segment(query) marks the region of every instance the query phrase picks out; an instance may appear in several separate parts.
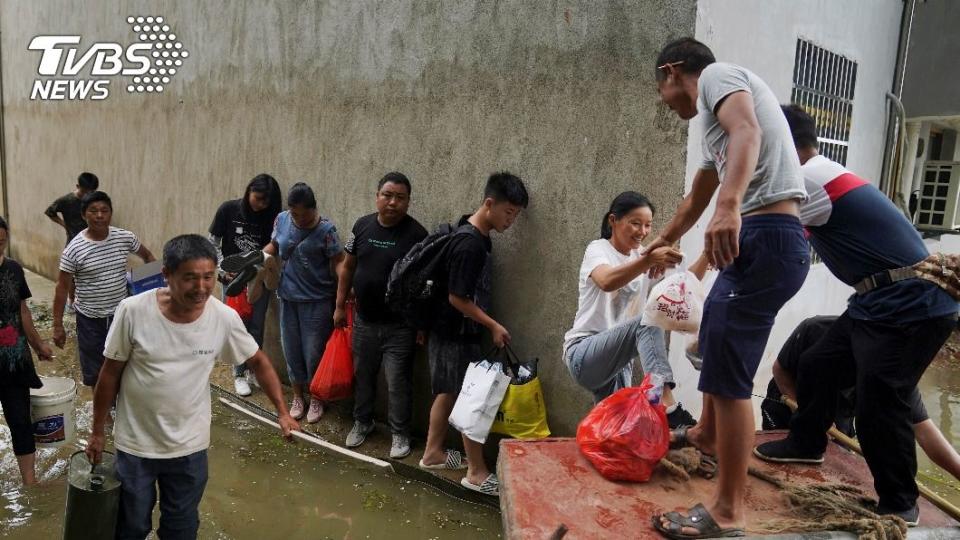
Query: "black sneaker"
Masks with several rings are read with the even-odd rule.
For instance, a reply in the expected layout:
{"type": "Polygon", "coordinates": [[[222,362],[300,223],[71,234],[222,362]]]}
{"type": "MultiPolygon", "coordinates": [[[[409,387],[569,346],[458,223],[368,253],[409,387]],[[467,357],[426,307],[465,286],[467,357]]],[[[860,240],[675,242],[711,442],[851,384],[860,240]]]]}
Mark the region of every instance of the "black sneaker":
{"type": "Polygon", "coordinates": [[[820,464],[824,461],[822,452],[817,453],[809,452],[805,452],[799,449],[788,436],[787,438],[761,444],[755,447],[753,452],[756,457],[768,462],[785,463],[820,464]]]}
{"type": "Polygon", "coordinates": [[[919,505],[914,505],[911,509],[897,512],[891,511],[887,511],[878,508],[877,513],[879,515],[891,515],[899,517],[904,520],[904,521],[908,527],[916,527],[919,523],[919,505]]]}
{"type": "Polygon", "coordinates": [[[247,268],[254,265],[262,265],[264,260],[263,252],[260,250],[255,250],[244,252],[224,257],[220,264],[220,268],[225,272],[232,273],[238,273],[247,268]]]}
{"type": "Polygon", "coordinates": [[[669,429],[675,429],[684,426],[694,426],[697,422],[691,414],[683,408],[681,403],[678,402],[674,411],[671,412],[666,415],[668,422],[669,429]]]}

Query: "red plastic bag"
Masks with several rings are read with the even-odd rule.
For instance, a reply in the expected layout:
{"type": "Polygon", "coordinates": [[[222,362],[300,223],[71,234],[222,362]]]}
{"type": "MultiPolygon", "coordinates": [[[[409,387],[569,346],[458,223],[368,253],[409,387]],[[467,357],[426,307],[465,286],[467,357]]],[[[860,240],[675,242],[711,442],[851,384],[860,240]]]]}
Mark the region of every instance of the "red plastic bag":
{"type": "Polygon", "coordinates": [[[227,296],[225,304],[235,310],[243,321],[248,321],[252,318],[253,312],[253,305],[248,301],[246,287],[237,296],[227,296]]]}
{"type": "Polygon", "coordinates": [[[334,401],[347,398],[352,395],[353,371],[352,346],[352,310],[347,307],[348,325],[344,328],[334,328],[328,341],[316,372],[311,382],[309,390],[312,396],[322,401],[334,401]]]}
{"type": "Polygon", "coordinates": [[[642,482],[648,481],[656,465],[666,455],[669,445],[669,429],[663,404],[651,405],[645,394],[651,387],[649,374],[643,378],[641,386],[622,389],[600,402],[579,424],[576,437],[579,448],[584,455],[604,477],[610,480],[620,480],[642,482]]]}

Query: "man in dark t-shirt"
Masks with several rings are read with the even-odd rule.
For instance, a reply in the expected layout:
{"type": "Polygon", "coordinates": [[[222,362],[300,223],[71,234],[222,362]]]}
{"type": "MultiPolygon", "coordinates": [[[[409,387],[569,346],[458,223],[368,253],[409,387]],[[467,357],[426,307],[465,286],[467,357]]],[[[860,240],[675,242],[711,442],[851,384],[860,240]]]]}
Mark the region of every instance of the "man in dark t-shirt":
{"type": "Polygon", "coordinates": [[[410,454],[409,426],[412,413],[412,368],[416,331],[405,323],[401,316],[388,308],[385,303],[387,283],[394,264],[427,235],[426,229],[407,213],[410,202],[411,186],[409,179],[400,172],[390,172],[379,181],[376,198],[377,212],[362,217],[356,221],[344,249],[346,254],[338,269],[337,299],[333,322],[338,326],[346,325],[346,302],[352,285],[356,298],[356,314],[353,331],[353,347],[355,380],[354,403],[354,425],[346,439],[346,447],[358,447],[374,427],[373,416],[378,375],[383,364],[388,392],[388,418],[392,436],[390,457],[398,460],[410,454]]]}
{"type": "Polygon", "coordinates": [[[86,194],[98,190],[99,182],[97,175],[87,172],[83,172],[78,177],[77,184],[75,190],[56,199],[44,212],[47,217],[65,229],[67,238],[67,244],[79,233],[88,226],[82,217],[81,206],[81,200],[86,194]]]}
{"type": "MultiPolygon", "coordinates": [[[[44,212],[46,216],[54,222],[63,227],[66,233],[66,240],[65,247],[78,234],[88,227],[83,217],[81,200],[86,194],[96,191],[99,186],[99,178],[92,173],[83,172],[78,177],[74,191],[57,198],[44,212]]],[[[74,295],[74,288],[71,284],[67,299],[67,308],[72,310],[74,295]]]]}

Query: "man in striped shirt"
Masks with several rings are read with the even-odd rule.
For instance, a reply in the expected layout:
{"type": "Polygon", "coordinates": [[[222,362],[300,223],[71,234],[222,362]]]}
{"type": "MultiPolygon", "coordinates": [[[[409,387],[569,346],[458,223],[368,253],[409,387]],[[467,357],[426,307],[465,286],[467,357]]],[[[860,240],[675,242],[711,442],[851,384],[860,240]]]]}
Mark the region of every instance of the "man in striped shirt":
{"type": "Polygon", "coordinates": [[[145,262],[153,262],[155,258],[133,233],[110,225],[112,217],[112,203],[108,195],[100,190],[85,195],[81,203],[81,212],[89,227],[69,241],[61,256],[54,305],[54,343],[62,349],[66,340],[63,317],[67,294],[73,281],[76,287],[74,306],[76,312],[78,352],[84,385],[95,386],[103,361],[104,342],[116,308],[127,295],[126,271],[128,253],[136,253],[145,262]]]}

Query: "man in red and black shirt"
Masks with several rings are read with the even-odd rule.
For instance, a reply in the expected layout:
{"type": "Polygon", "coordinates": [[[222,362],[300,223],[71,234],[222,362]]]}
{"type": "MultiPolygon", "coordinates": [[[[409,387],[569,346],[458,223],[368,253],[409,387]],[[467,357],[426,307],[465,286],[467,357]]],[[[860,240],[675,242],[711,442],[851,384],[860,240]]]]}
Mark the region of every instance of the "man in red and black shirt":
{"type": "Polygon", "coordinates": [[[801,163],[809,198],[801,208],[801,218],[811,243],[835,277],[858,290],[849,300],[847,310],[832,324],[821,339],[801,356],[798,374],[797,393],[799,408],[790,425],[789,437],[757,446],[754,453],[760,458],[780,462],[820,463],[827,444],[826,432],[835,418],[840,390],[854,386],[856,390],[856,426],[863,452],[872,473],[879,498],[878,513],[899,515],[911,525],[918,519],[915,442],[910,417],[910,399],[921,376],[957,323],[957,302],[935,284],[915,277],[907,268],[927,257],[929,253],[917,231],[901,211],[876,187],[818,153],[814,120],[798,106],[784,107],[801,163]]]}

